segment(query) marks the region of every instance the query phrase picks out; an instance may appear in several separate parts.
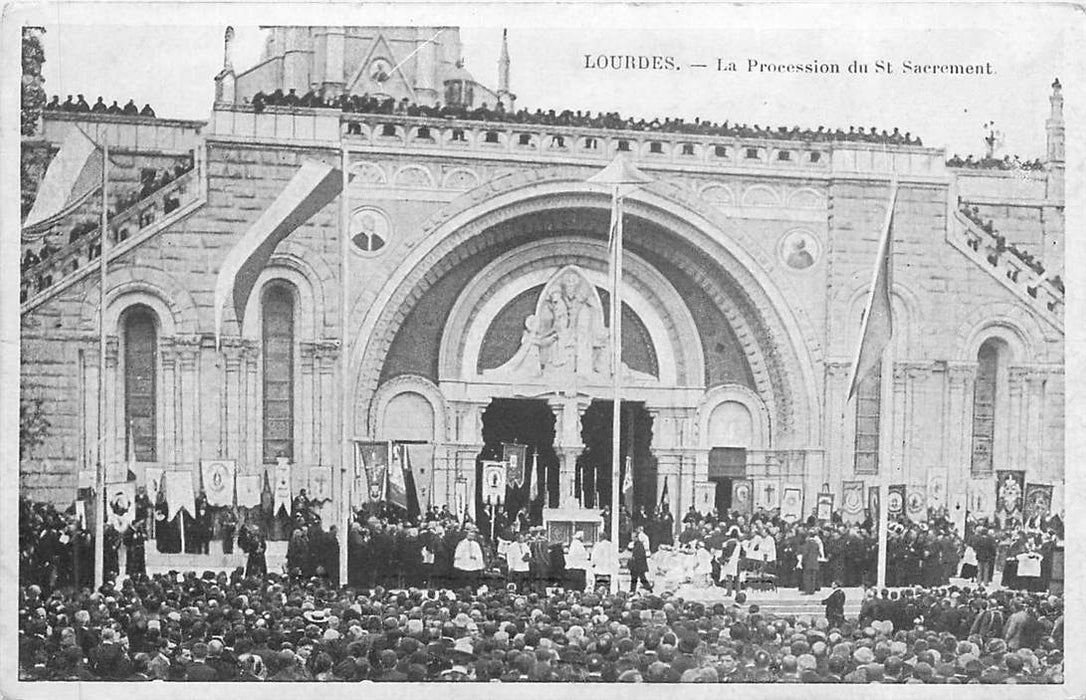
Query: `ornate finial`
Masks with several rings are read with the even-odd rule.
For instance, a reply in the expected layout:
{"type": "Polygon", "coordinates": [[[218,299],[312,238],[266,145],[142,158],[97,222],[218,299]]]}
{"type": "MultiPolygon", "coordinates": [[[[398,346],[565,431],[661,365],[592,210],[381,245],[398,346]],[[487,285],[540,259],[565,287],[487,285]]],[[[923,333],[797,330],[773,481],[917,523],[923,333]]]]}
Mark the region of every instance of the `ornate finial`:
{"type": "Polygon", "coordinates": [[[232,47],[235,36],[235,31],[232,26],[228,26],[225,31],[224,36],[224,52],[223,71],[233,71],[232,58],[232,47]]]}
{"type": "Polygon", "coordinates": [[[1058,91],[1061,90],[1062,86],[1058,77],[1057,76],[1051,86],[1054,90],[1058,91]]]}

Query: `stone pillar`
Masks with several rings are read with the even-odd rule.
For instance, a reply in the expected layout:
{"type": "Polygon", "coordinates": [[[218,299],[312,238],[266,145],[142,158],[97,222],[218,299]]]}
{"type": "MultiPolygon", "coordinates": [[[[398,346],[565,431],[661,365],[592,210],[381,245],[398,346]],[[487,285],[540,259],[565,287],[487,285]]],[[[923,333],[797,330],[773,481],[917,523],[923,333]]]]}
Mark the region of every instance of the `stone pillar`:
{"type": "Polygon", "coordinates": [[[415,80],[415,89],[419,104],[432,105],[440,99],[437,83],[436,56],[436,46],[432,40],[432,29],[419,27],[417,31],[417,37],[416,41],[423,42],[416,55],[415,80]]]}
{"type": "Polygon", "coordinates": [[[170,464],[178,462],[178,435],[176,407],[178,394],[176,365],[177,361],[177,354],[173,338],[160,338],[158,348],[162,379],[158,402],[160,407],[158,425],[160,451],[158,455],[158,461],[163,464],[170,464]]]}
{"type": "Polygon", "coordinates": [[[853,457],[847,436],[851,431],[847,428],[850,421],[854,426],[855,418],[855,409],[846,402],[848,389],[847,385],[851,368],[851,362],[835,361],[826,363],[825,368],[826,383],[825,392],[826,399],[825,424],[824,430],[826,451],[829,457],[828,462],[830,473],[826,476],[833,482],[842,480],[854,472],[853,457]]]}
{"type": "Polygon", "coordinates": [[[106,380],[103,384],[105,391],[106,420],[107,459],[113,462],[127,460],[125,436],[127,432],[125,426],[125,383],[123,374],[119,369],[119,339],[116,335],[107,337],[106,346],[106,380]]]}
{"type": "Polygon", "coordinates": [[[241,426],[242,422],[241,413],[242,402],[241,383],[242,348],[239,341],[232,339],[228,342],[224,341],[222,345],[223,361],[225,377],[225,388],[223,399],[225,410],[225,437],[223,454],[227,459],[240,460],[242,455],[241,426]]]}
{"type": "Polygon", "coordinates": [[[320,86],[324,92],[325,97],[334,97],[340,95],[345,89],[345,29],[340,26],[325,27],[326,35],[325,51],[323,69],[323,80],[320,86]]]}
{"type": "Polygon", "coordinates": [[[948,477],[952,483],[957,480],[968,481],[971,474],[972,450],[972,385],[975,380],[976,363],[960,362],[947,363],[947,377],[948,389],[946,397],[946,411],[944,428],[942,432],[944,443],[943,456],[948,469],[948,477]]]}
{"type": "Polygon", "coordinates": [[[996,468],[1018,469],[1025,465],[1025,444],[1030,439],[1025,429],[1027,410],[1023,394],[1024,383],[1028,372],[1028,368],[1011,366],[1008,371],[1008,399],[1010,419],[1005,428],[1000,426],[1000,406],[997,401],[996,418],[996,445],[995,454],[997,458],[996,468]]]}
{"type": "Polygon", "coordinates": [[[320,422],[317,397],[317,390],[314,380],[314,371],[316,364],[316,344],[311,342],[300,342],[298,355],[299,359],[296,393],[299,398],[296,423],[299,433],[296,440],[298,444],[298,462],[306,464],[319,464],[316,437],[320,422]]]}
{"type": "Polygon", "coordinates": [[[1029,368],[1025,378],[1025,401],[1027,409],[1026,414],[1024,440],[1024,464],[1035,479],[1045,473],[1043,454],[1043,412],[1045,373],[1042,368],[1029,368]]]}
{"type": "Polygon", "coordinates": [[[319,383],[321,399],[320,419],[321,423],[321,449],[316,461],[317,465],[327,465],[338,464],[338,432],[339,418],[337,414],[336,367],[339,350],[338,341],[328,341],[321,343],[318,353],[319,365],[319,383]]]}
{"type": "Polygon", "coordinates": [[[555,435],[555,448],[559,458],[559,493],[558,508],[566,508],[577,507],[575,487],[576,483],[576,461],[585,449],[581,437],[581,417],[589,404],[578,400],[577,396],[562,395],[547,402],[556,416],[555,435]]]}
{"type": "Polygon", "coordinates": [[[180,367],[180,413],[182,417],[180,423],[182,439],[180,465],[190,471],[195,469],[198,463],[200,447],[200,427],[198,423],[198,404],[202,401],[197,368],[200,352],[200,336],[176,337],[180,367]]]}
{"type": "Polygon", "coordinates": [[[243,347],[243,355],[245,383],[244,398],[246,407],[244,423],[245,461],[249,474],[262,473],[262,456],[260,448],[260,441],[262,437],[263,414],[260,408],[261,391],[258,363],[260,356],[260,342],[256,340],[248,340],[243,347]]]}

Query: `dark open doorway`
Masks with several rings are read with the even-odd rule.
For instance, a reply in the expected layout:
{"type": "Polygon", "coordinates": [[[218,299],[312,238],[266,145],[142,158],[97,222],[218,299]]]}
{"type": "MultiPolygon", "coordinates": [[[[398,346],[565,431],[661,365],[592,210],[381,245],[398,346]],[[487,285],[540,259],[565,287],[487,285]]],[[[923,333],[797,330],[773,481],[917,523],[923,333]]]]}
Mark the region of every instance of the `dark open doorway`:
{"type": "MultiPolygon", "coordinates": [[[[585,449],[577,461],[577,492],[582,494],[582,503],[585,507],[601,508],[610,504],[611,497],[612,421],[612,401],[597,400],[592,402],[583,415],[581,436],[585,449]]],[[[634,495],[632,513],[640,506],[648,512],[657,505],[657,462],[651,451],[653,419],[642,402],[623,402],[620,438],[620,459],[624,475],[627,455],[631,457],[634,495]]]]}
{"type": "Polygon", "coordinates": [[[503,460],[503,443],[518,443],[527,446],[527,464],[532,465],[535,452],[535,461],[530,478],[537,480],[538,493],[544,496],[529,504],[530,486],[529,480],[519,489],[508,488],[505,511],[513,517],[521,507],[528,507],[533,522],[540,521],[542,508],[557,502],[558,492],[558,457],[554,448],[555,418],[546,400],[495,398],[484,412],[482,432],[484,445],[476,460],[476,509],[481,527],[488,528],[489,524],[482,499],[482,462],[486,460],[503,460]]]}

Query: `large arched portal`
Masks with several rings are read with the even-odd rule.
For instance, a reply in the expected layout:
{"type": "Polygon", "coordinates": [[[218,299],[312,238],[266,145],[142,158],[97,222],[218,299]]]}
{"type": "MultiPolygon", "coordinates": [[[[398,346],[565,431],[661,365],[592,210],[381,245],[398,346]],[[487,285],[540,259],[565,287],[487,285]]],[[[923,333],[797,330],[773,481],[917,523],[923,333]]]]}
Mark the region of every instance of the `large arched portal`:
{"type": "MultiPolygon", "coordinates": [[[[458,478],[477,491],[477,460],[496,449],[484,441],[483,414],[495,398],[547,403],[555,419],[553,445],[542,446],[558,455],[557,506],[599,502],[577,490],[599,480],[582,478],[587,449],[582,436],[582,418],[593,402],[611,400],[607,339],[609,296],[607,268],[608,197],[574,181],[534,183],[461,210],[436,225],[356,322],[367,341],[353,351],[356,432],[382,439],[389,426],[382,412],[391,387],[425,386],[434,398],[435,420],[444,424],[445,444],[436,445],[431,494],[435,503],[452,503],[458,478]]],[[[623,297],[623,398],[644,407],[652,433],[651,464],[634,466],[635,477],[656,479],[652,489],[635,489],[654,500],[666,481],[673,511],[692,503],[695,483],[708,483],[708,456],[712,437],[701,427],[720,402],[740,395],[756,421],[750,450],[803,449],[819,443],[817,406],[811,362],[799,325],[764,270],[728,234],[726,222],[713,221],[651,189],[637,194],[627,204],[623,297]]]]}

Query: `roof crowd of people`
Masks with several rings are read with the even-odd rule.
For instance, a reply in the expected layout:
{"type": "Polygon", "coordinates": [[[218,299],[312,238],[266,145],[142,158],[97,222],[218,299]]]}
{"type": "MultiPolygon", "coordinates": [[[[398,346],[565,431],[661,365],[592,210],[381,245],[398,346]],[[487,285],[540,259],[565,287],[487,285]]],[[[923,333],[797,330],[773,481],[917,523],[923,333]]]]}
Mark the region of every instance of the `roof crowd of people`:
{"type": "Polygon", "coordinates": [[[1008,170],[1027,170],[1036,171],[1045,170],[1045,164],[1038,158],[1032,160],[1023,160],[1017,155],[1004,155],[1002,159],[990,156],[975,159],[972,154],[963,159],[957,153],[945,162],[948,167],[959,168],[1008,170]]]}
{"type": "Polygon", "coordinates": [[[145,104],[141,109],[132,98],[123,106],[119,105],[117,99],[107,106],[102,96],[98,96],[96,102],[92,105],[88,104],[83,94],[78,94],[74,100],[72,95],[68,95],[65,101],[61,102],[58,95],[53,95],[51,100],[43,106],[45,111],[55,111],[71,113],[88,113],[148,117],[152,118],[156,117],[155,111],[149,104],[145,104]]]}
{"type": "Polygon", "coordinates": [[[921,139],[908,132],[903,133],[896,127],[890,132],[872,127],[855,126],[833,129],[821,126],[816,129],[793,127],[738,124],[696,118],[691,121],[680,118],[651,119],[624,117],[618,112],[596,112],[576,110],[509,110],[499,99],[492,108],[485,104],[478,107],[438,103],[432,106],[416,104],[407,99],[381,98],[368,95],[342,95],[331,97],[312,90],[299,96],[294,89],[278,89],[271,93],[257,92],[249,102],[258,112],[269,106],[292,108],[335,108],[347,113],[379,114],[549,126],[592,128],[728,137],[792,140],[812,142],[844,141],[923,146],[921,139]]]}
{"type": "MultiPolygon", "coordinates": [[[[867,590],[858,617],[846,617],[839,585],[870,584],[866,533],[872,523],[783,523],[776,514],[687,516],[673,545],[656,529],[647,547],[646,520],[633,524],[626,549],[663,560],[685,549],[739,557],[759,568],[773,549],[781,585],[789,585],[792,541],[806,538],[807,552],[819,554],[832,593],[823,602],[827,615],[776,615],[749,604],[741,580],[722,602],[697,600],[689,588],[662,586],[666,572],[653,571],[654,582],[637,593],[609,594],[601,579],[570,576],[579,566],[592,570],[577,532],[568,544],[556,543],[520,516],[497,523],[495,543],[445,509],[431,509],[415,522],[392,510],[360,511],[350,531],[347,580],[338,588],[333,533],[322,529],[316,505],[297,499],[290,521],[286,572],[269,572],[263,564],[263,527],[256,516],[239,528],[238,542],[249,555],[249,567],[229,573],[172,572],[150,575],[131,562],[146,540],[146,524],[156,511],[143,493],[128,533],[107,532],[107,550],[128,545],[127,577],[118,577],[115,560],[105,585],[94,591],[86,563],[73,572],[57,565],[66,546],[88,553],[94,541],[73,515],[44,504],[21,500],[20,672],[26,680],[513,681],[1001,683],[1059,683],[1063,672],[1063,600],[1040,586],[1022,586],[1003,575],[1004,590],[989,587],[996,558],[1011,566],[1020,550],[1031,556],[1063,536],[1059,517],[970,522],[964,544],[938,515],[923,523],[894,522],[890,541],[898,576],[918,579],[887,582],[904,590],[867,590]],[[961,579],[946,580],[963,548],[966,560],[961,579]],[[537,556],[546,551],[547,569],[538,570],[537,556]]],[[[710,585],[723,585],[729,563],[713,569],[710,585]]],[[[610,546],[605,539],[592,558],[610,546]]]]}
{"type": "MultiPolygon", "coordinates": [[[[1043,262],[1027,251],[1022,250],[1014,244],[1007,245],[1006,237],[996,230],[993,221],[982,217],[978,206],[963,202],[959,206],[961,212],[979,228],[993,237],[995,241],[996,255],[1005,251],[1010,252],[1037,275],[1044,275],[1045,269],[1043,262]]],[[[1064,283],[1061,276],[1056,275],[1048,279],[1060,292],[1064,292],[1064,283]]]]}

